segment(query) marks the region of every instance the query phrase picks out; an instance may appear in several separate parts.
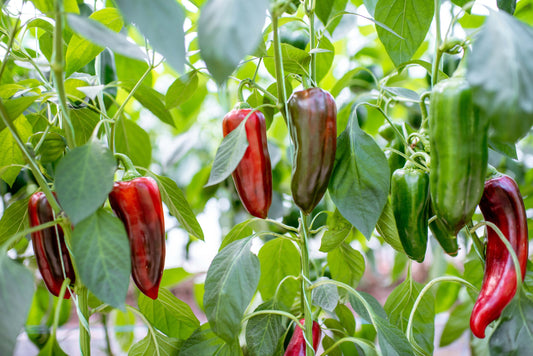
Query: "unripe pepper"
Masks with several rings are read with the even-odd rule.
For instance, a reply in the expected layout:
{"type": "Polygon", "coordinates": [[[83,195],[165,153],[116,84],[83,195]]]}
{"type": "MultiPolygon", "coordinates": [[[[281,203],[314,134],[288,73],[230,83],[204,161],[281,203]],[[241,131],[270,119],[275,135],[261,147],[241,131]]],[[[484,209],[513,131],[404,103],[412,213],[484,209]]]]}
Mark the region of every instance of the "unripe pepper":
{"type": "Polygon", "coordinates": [[[236,128],[249,115],[245,127],[248,143],[249,144],[243,157],[232,175],[236,189],[244,206],[251,215],[260,218],[266,218],[272,201],[272,182],[271,163],[267,144],[266,127],[264,115],[259,111],[254,111],[249,108],[239,108],[237,107],[224,116],[223,121],[223,133],[224,137],[236,128]]]}
{"type": "MultiPolygon", "coordinates": [[[[150,177],[136,177],[130,180],[131,176],[125,175],[125,181],[115,182],[112,190],[109,195],[109,202],[116,215],[124,224],[129,240],[131,255],[132,278],[141,292],[152,299],[157,299],[159,287],[163,272],[166,253],[164,219],[162,204],[159,188],[155,180],[150,177]]],[[[132,161],[125,164],[129,172],[133,172],[128,169],[132,161]]],[[[126,158],[120,157],[123,162],[126,158]]],[[[135,170],[133,176],[137,175],[135,170]]]]}
{"type": "Polygon", "coordinates": [[[430,188],[432,204],[435,214],[442,220],[443,226],[450,236],[456,236],[459,231],[470,220],[481,197],[485,178],[488,156],[487,136],[488,124],[488,119],[479,113],[472,101],[472,91],[467,81],[463,77],[455,76],[438,83],[433,89],[431,96],[429,123],[430,151],[431,160],[430,181],[430,188]]]}
{"type": "MultiPolygon", "coordinates": [[[[71,259],[65,242],[63,229],[58,224],[32,233],[31,236],[33,248],[40,273],[48,289],[54,296],[58,297],[60,293],[61,287],[66,277],[70,279],[71,284],[75,284],[75,274],[71,259]]],[[[54,220],[54,216],[53,211],[44,193],[42,192],[36,192],[31,197],[28,206],[28,211],[30,222],[30,226],[34,227],[54,220]]],[[[70,293],[65,293],[63,298],[70,299],[70,293]]]]}
{"type": "Polygon", "coordinates": [[[394,172],[391,179],[391,202],[401,243],[408,257],[418,262],[424,261],[427,246],[428,232],[429,185],[429,179],[428,174],[418,169],[409,167],[405,167],[394,172]]]}
{"type": "MultiPolygon", "coordinates": [[[[432,232],[433,236],[438,242],[442,248],[448,255],[453,256],[457,256],[459,247],[458,246],[457,237],[449,234],[444,224],[440,218],[437,216],[429,225],[430,231],[432,232]]],[[[434,214],[430,203],[430,213],[429,217],[431,218],[434,214]]]]}
{"type": "MultiPolygon", "coordinates": [[[[296,326],[294,332],[290,341],[285,351],[284,356],[306,356],[306,343],[303,335],[303,331],[301,327],[296,326]]],[[[317,351],[321,336],[321,329],[319,325],[316,321],[313,321],[312,330],[312,336],[313,350],[317,351]]],[[[300,323],[304,325],[305,320],[301,318],[300,323]]]]}
{"type": "Polygon", "coordinates": [[[292,194],[295,204],[306,214],[310,214],[322,198],[327,188],[335,160],[337,134],[336,121],[337,110],[335,102],[331,94],[319,88],[312,88],[301,91],[294,92],[288,100],[288,108],[290,120],[290,133],[294,146],[293,165],[291,187],[292,194]]]}
{"type": "MultiPolygon", "coordinates": [[[[473,308],[470,321],[470,327],[474,335],[484,339],[486,326],[499,317],[502,311],[512,299],[516,292],[517,286],[517,279],[516,272],[511,255],[495,231],[487,226],[487,241],[484,276],[480,293],[473,308]]],[[[510,243],[517,256],[523,280],[525,276],[528,254],[528,233],[527,220],[523,201],[516,182],[509,176],[501,175],[490,179],[486,182],[483,194],[479,206],[485,220],[496,225],[510,243]]]]}

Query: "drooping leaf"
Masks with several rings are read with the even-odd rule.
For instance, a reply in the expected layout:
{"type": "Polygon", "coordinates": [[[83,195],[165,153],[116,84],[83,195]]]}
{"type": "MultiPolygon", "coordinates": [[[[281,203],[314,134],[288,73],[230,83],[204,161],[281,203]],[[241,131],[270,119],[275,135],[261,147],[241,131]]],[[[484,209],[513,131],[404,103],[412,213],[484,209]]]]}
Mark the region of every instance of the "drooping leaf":
{"type": "Polygon", "coordinates": [[[204,60],[210,73],[218,84],[222,84],[235,69],[241,60],[256,49],[262,34],[262,30],[266,16],[266,12],[269,2],[265,0],[250,1],[246,0],[209,0],[201,9],[198,24],[198,37],[201,56],[204,60]]]}
{"type": "Polygon", "coordinates": [[[116,161],[110,151],[99,143],[89,143],[82,146],[77,147],[72,150],[61,159],[56,169],[56,177],[55,186],[58,198],[61,205],[73,223],[76,224],[96,211],[105,201],[113,186],[114,176],[116,168],[116,161]]]}
{"type": "Polygon", "coordinates": [[[175,80],[168,89],[165,98],[165,103],[166,107],[170,109],[183,103],[191,98],[196,90],[198,86],[198,75],[196,71],[192,71],[187,73],[180,77],[175,80]]]}
{"type": "Polygon", "coordinates": [[[252,298],[259,282],[260,272],[259,258],[250,251],[251,238],[234,241],[215,256],[208,270],[205,284],[204,305],[206,314],[212,329],[218,336],[231,343],[240,333],[242,316],[252,298]]]}
{"type": "Polygon", "coordinates": [[[473,305],[472,303],[461,303],[456,306],[451,312],[445,325],[440,338],[439,346],[442,347],[449,345],[461,337],[464,332],[469,329],[469,323],[473,305]]]}
{"type": "MultiPolygon", "coordinates": [[[[143,84],[138,86],[133,96],[142,105],[163,122],[171,126],[175,126],[174,120],[171,114],[164,104],[164,96],[160,93],[151,87],[143,84]]],[[[121,82],[121,86],[128,91],[131,92],[135,86],[136,82],[129,80],[127,81],[121,82]]]]}
{"type": "Polygon", "coordinates": [[[383,44],[390,58],[396,66],[411,59],[414,54],[423,41],[430,27],[433,18],[434,8],[434,2],[423,0],[378,0],[375,9],[374,16],[375,20],[384,24],[398,34],[401,38],[380,26],[376,26],[376,30],[379,38],[383,44]]]}
{"type": "Polygon", "coordinates": [[[396,222],[390,201],[390,199],[387,199],[387,202],[379,219],[376,226],[376,229],[382,238],[398,252],[404,253],[403,247],[402,247],[397,228],[396,222]]]}
{"type": "Polygon", "coordinates": [[[99,208],[95,213],[77,224],[72,234],[72,251],[79,275],[90,291],[103,302],[120,309],[124,308],[131,270],[129,241],[124,226],[119,219],[103,208],[99,208]]]}
{"type": "Polygon", "coordinates": [[[115,146],[116,152],[122,153],[128,156],[136,166],[148,167],[150,165],[152,157],[152,148],[149,136],[147,132],[131,120],[122,117],[115,123],[115,146]]]}

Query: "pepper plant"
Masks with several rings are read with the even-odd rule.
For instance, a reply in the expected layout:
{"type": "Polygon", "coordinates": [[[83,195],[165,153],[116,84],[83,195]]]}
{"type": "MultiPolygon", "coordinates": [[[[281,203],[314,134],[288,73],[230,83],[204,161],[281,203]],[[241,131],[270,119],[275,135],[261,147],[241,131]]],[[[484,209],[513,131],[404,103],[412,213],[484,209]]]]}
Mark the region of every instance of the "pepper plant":
{"type": "Polygon", "coordinates": [[[533,110],[533,0],[500,0],[488,11],[485,1],[437,0],[0,0],[0,195],[0,355],[16,354],[24,332],[39,355],[64,355],[65,344],[57,332],[69,321],[79,320],[79,353],[86,356],[99,349],[90,330],[103,325],[106,355],[429,355],[455,344],[475,355],[528,353],[533,339],[533,268],[529,260],[528,212],[533,206],[532,142],[533,110]],[[181,236],[185,257],[199,250],[218,249],[203,272],[190,271],[186,261],[172,261],[178,253],[168,247],[181,236]],[[192,282],[194,298],[182,300],[175,295],[192,282]],[[147,335],[139,340],[133,328],[141,324],[147,335]],[[213,226],[221,227],[221,240],[214,237],[213,226]],[[203,224],[213,205],[219,209],[203,224]]]}

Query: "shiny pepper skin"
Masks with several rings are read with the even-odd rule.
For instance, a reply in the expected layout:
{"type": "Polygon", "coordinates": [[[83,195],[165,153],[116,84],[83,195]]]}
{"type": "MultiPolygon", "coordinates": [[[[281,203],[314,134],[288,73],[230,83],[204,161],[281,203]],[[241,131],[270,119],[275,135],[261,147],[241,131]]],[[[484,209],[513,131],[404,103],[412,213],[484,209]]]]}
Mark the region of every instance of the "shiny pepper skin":
{"type": "Polygon", "coordinates": [[[155,180],[149,177],[139,177],[128,181],[115,182],[109,197],[110,204],[115,213],[123,223],[126,229],[130,243],[132,274],[133,279],[140,291],[152,299],[157,299],[160,282],[164,268],[165,256],[165,234],[163,208],[159,189],[155,180]]]}
{"type": "MultiPolygon", "coordinates": [[[[512,299],[516,292],[517,286],[516,274],[512,258],[507,249],[494,230],[487,226],[488,234],[485,263],[485,270],[481,290],[473,309],[470,321],[470,327],[474,335],[484,339],[486,326],[499,317],[502,311],[512,299]]],[[[516,253],[522,274],[522,280],[524,280],[528,256],[528,233],[527,220],[523,201],[516,182],[509,176],[501,175],[487,181],[479,206],[485,220],[493,223],[498,227],[508,240],[516,253]]]]}
{"type": "MultiPolygon", "coordinates": [[[[306,344],[305,340],[303,336],[303,329],[297,326],[294,330],[292,337],[285,351],[284,356],[306,356],[306,344]]],[[[315,321],[313,321],[312,329],[313,349],[317,351],[321,336],[321,330],[319,324],[315,321]]],[[[300,319],[300,324],[304,325],[304,319],[300,319]]]]}
{"type": "Polygon", "coordinates": [[[459,231],[471,218],[482,195],[486,172],[488,157],[487,135],[488,131],[488,118],[481,114],[472,101],[472,91],[466,79],[456,76],[439,82],[432,90],[429,119],[430,154],[431,158],[430,187],[432,206],[436,215],[442,220],[443,226],[450,236],[456,236],[459,231]]]}
{"type": "Polygon", "coordinates": [[[310,214],[322,198],[327,189],[335,160],[337,133],[336,120],[337,110],[335,102],[331,94],[319,88],[312,88],[301,91],[294,92],[288,100],[288,109],[291,122],[290,133],[294,147],[293,165],[291,187],[292,194],[295,204],[306,214],[310,214]]]}
{"type": "Polygon", "coordinates": [[[429,178],[427,174],[421,170],[410,168],[403,168],[395,171],[392,176],[391,181],[391,202],[401,243],[408,257],[418,262],[424,261],[427,246],[428,232],[429,185],[429,178]]]}
{"type": "Polygon", "coordinates": [[[254,216],[260,218],[266,218],[272,201],[272,182],[271,163],[267,144],[266,127],[264,115],[260,112],[245,108],[243,109],[234,109],[223,117],[223,133],[224,137],[232,131],[250,114],[245,124],[245,128],[248,142],[248,147],[238,166],[232,174],[235,186],[242,203],[249,213],[254,216]]]}
{"type": "MultiPolygon", "coordinates": [[[[54,296],[58,297],[60,293],[61,287],[66,275],[70,280],[73,285],[75,282],[75,274],[71,259],[65,242],[63,229],[58,225],[31,233],[32,244],[39,270],[48,289],[54,296]],[[65,275],[63,272],[62,263],[64,265],[65,275]]],[[[28,207],[28,211],[30,222],[30,226],[34,227],[54,220],[53,211],[44,193],[42,192],[36,192],[31,196],[28,207]]],[[[69,299],[71,294],[67,292],[63,295],[65,299],[69,299]]]]}
{"type": "MultiPolygon", "coordinates": [[[[452,256],[456,256],[458,253],[459,245],[458,247],[457,237],[449,234],[441,219],[437,216],[429,225],[430,230],[433,236],[438,242],[442,248],[448,255],[452,256]]],[[[434,214],[430,205],[430,219],[434,214]]]]}

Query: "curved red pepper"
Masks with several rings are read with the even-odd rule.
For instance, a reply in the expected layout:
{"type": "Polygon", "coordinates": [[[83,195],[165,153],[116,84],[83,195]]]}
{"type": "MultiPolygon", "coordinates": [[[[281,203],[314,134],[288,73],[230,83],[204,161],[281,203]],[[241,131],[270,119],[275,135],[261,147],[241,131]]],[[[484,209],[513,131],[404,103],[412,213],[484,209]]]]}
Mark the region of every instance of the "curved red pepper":
{"type": "MultiPolygon", "coordinates": [[[[246,132],[249,145],[243,157],[232,175],[236,189],[243,205],[251,215],[261,218],[266,218],[272,201],[272,178],[270,158],[267,143],[265,119],[263,114],[259,111],[255,111],[250,114],[245,125],[246,132]]],[[[236,128],[246,117],[253,109],[235,109],[225,115],[223,119],[223,133],[224,137],[236,128]]]]}
{"type": "Polygon", "coordinates": [[[158,295],[159,286],[164,268],[165,254],[165,241],[164,218],[161,198],[159,189],[155,180],[149,177],[140,177],[127,181],[115,182],[109,197],[110,204],[115,213],[124,223],[128,236],[130,244],[132,271],[132,278],[142,293],[155,300],[158,295]]]}
{"type": "MultiPolygon", "coordinates": [[[[71,259],[65,242],[63,229],[58,224],[32,233],[31,236],[33,248],[40,273],[48,289],[54,296],[58,297],[63,283],[66,275],[74,285],[75,280],[75,274],[71,259]],[[63,275],[63,265],[65,273],[63,275]]],[[[31,197],[28,206],[28,210],[30,222],[30,226],[34,227],[54,220],[53,211],[44,193],[42,192],[36,192],[31,197]]],[[[63,295],[65,299],[71,298],[68,292],[63,295]]]]}
{"type": "MultiPolygon", "coordinates": [[[[299,327],[295,327],[295,329],[291,339],[285,351],[284,356],[306,356],[306,344],[305,340],[303,336],[303,330],[299,327]]],[[[312,329],[313,349],[317,351],[321,336],[321,330],[319,324],[315,321],[313,321],[312,329]]],[[[304,326],[304,319],[300,319],[300,323],[304,326]]]]}
{"type": "MultiPolygon", "coordinates": [[[[512,299],[516,292],[517,285],[515,268],[510,254],[507,249],[494,230],[488,227],[488,239],[486,253],[486,261],[484,277],[481,290],[471,314],[470,325],[473,334],[479,338],[484,338],[487,325],[499,318],[502,311],[512,299]]],[[[485,220],[494,223],[508,239],[516,254],[519,262],[523,280],[525,276],[526,267],[528,256],[528,231],[526,215],[523,201],[516,183],[511,177],[502,175],[485,182],[484,191],[479,205],[485,220]]]]}

